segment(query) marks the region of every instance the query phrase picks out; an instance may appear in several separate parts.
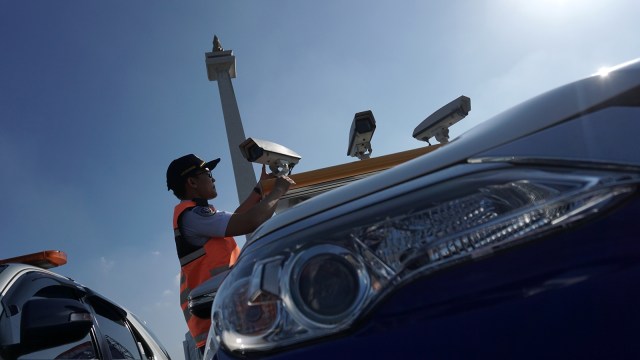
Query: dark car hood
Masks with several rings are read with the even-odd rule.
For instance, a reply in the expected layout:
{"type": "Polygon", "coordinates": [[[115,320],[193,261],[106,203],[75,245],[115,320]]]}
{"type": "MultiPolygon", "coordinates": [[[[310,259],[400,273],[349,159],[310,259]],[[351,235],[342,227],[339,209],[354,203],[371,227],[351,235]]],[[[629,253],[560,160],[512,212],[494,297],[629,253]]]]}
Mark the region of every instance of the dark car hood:
{"type": "MultiPolygon", "coordinates": [[[[457,163],[467,162],[471,159],[485,157],[491,154],[491,150],[503,148],[511,143],[580,116],[600,109],[614,98],[640,86],[640,62],[637,61],[604,76],[595,75],[555,89],[518,105],[478,125],[444,146],[432,152],[383,172],[317,196],[282,212],[261,226],[254,234],[253,241],[289,224],[387,188],[436,171],[457,163]]],[[[546,157],[543,146],[538,146],[540,154],[529,148],[526,154],[517,153],[518,147],[510,148],[509,156],[546,157]]]]}

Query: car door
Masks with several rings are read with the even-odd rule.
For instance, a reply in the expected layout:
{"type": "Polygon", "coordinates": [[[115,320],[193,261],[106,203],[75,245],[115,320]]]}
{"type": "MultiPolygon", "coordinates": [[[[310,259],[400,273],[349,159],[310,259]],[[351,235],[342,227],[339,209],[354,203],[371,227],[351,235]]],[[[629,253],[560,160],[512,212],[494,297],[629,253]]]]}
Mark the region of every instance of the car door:
{"type": "Polygon", "coordinates": [[[93,359],[99,356],[91,310],[80,300],[87,294],[83,288],[64,278],[39,271],[29,271],[21,273],[2,297],[2,316],[0,316],[0,357],[8,359],[93,359]]]}

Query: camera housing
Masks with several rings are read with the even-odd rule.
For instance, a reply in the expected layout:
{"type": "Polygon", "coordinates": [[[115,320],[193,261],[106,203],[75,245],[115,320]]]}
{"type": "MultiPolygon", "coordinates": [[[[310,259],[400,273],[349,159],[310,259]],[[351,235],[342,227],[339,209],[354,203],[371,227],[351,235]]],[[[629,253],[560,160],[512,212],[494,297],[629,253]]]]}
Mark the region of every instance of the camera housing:
{"type": "Polygon", "coordinates": [[[371,110],[366,110],[355,114],[351,126],[349,138],[349,143],[347,155],[361,159],[366,159],[370,157],[372,151],[371,144],[371,140],[376,127],[375,119],[371,110]]]}
{"type": "Polygon", "coordinates": [[[414,129],[413,137],[419,140],[429,142],[430,137],[434,137],[440,143],[446,143],[449,141],[448,128],[468,115],[468,113],[471,109],[470,98],[465,96],[461,96],[447,104],[429,116],[414,129]]]}
{"type": "Polygon", "coordinates": [[[248,138],[239,145],[241,152],[244,158],[251,162],[268,165],[275,176],[288,175],[301,158],[301,156],[292,150],[281,145],[270,141],[253,138],[248,138]]]}

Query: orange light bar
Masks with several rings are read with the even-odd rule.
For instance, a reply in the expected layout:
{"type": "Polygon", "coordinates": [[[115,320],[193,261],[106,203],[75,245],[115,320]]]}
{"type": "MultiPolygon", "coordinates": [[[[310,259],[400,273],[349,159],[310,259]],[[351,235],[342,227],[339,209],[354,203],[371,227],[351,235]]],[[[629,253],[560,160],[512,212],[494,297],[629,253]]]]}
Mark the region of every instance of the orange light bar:
{"type": "Polygon", "coordinates": [[[46,269],[57,267],[63,265],[67,263],[67,255],[65,252],[57,250],[47,250],[31,254],[0,260],[0,264],[11,263],[18,263],[36,266],[46,269]]]}

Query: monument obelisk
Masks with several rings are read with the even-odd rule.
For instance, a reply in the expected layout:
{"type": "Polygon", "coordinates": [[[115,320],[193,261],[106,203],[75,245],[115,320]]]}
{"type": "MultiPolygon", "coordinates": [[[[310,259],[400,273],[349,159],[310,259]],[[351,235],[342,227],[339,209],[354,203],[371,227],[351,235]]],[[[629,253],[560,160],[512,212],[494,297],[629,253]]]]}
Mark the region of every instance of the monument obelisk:
{"type": "Polygon", "coordinates": [[[217,36],[214,36],[212,51],[205,53],[205,57],[208,79],[211,81],[217,81],[221,102],[227,135],[228,142],[237,190],[238,200],[241,204],[250,193],[255,185],[256,179],[252,164],[243,157],[238,146],[246,139],[234,91],[231,79],[236,77],[236,70],[235,57],[231,50],[224,50],[217,36]]]}

